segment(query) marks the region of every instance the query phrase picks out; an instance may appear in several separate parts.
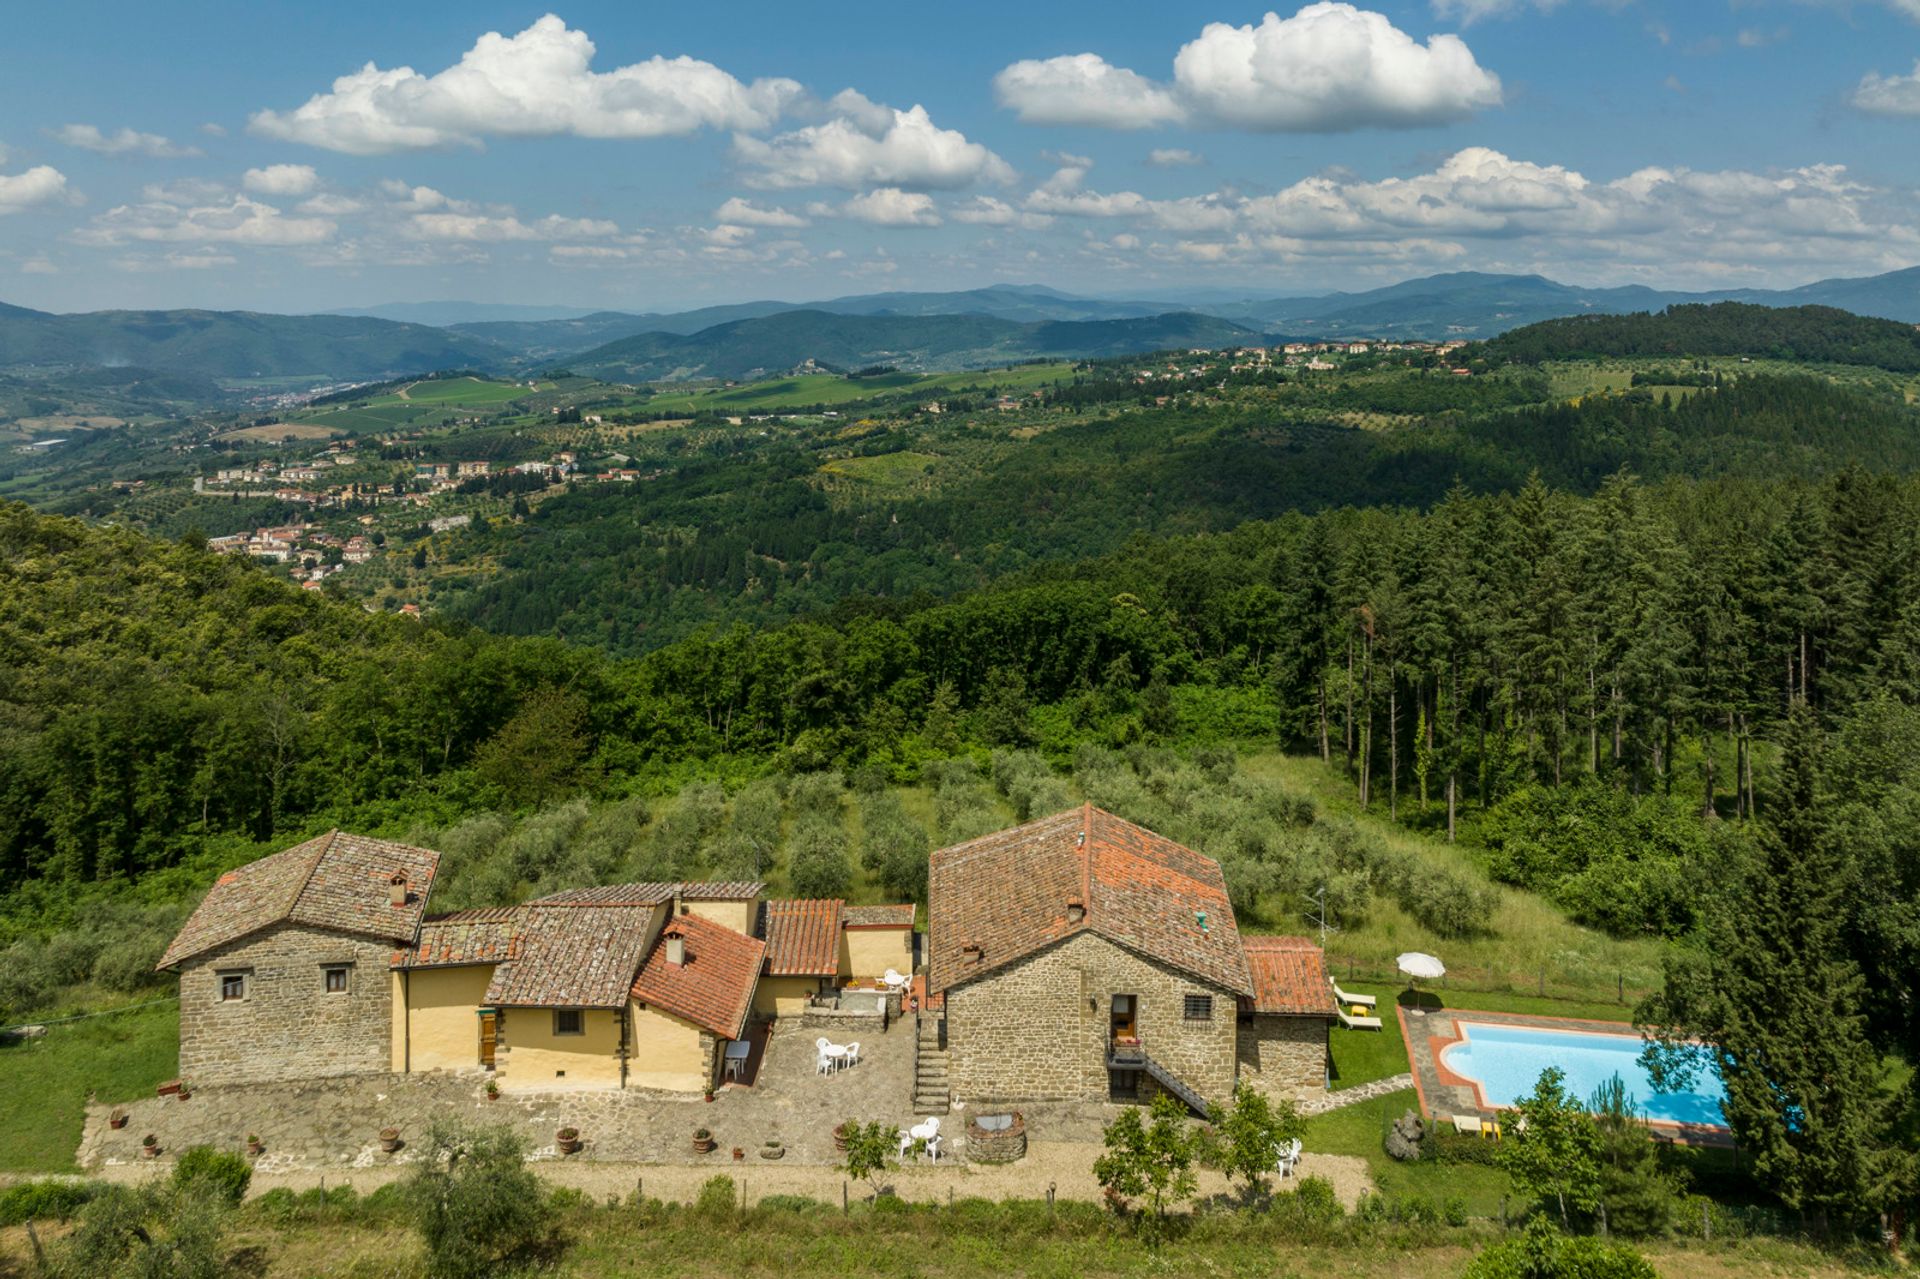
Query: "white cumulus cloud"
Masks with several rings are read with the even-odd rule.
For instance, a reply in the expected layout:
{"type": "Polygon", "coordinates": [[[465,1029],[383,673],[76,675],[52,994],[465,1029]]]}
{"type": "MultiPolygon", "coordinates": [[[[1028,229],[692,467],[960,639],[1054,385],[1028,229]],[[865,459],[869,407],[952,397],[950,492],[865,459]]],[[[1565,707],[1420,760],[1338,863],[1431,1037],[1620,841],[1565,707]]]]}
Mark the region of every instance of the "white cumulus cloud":
{"type": "Polygon", "coordinates": [[[40,165],[15,175],[0,174],[0,215],[19,212],[36,206],[69,201],[71,197],[65,175],[50,166],[40,165]]]}
{"type": "Polygon", "coordinates": [[[558,215],[549,215],[529,223],[516,216],[468,212],[413,213],[407,223],[407,234],[420,239],[477,243],[522,241],[582,240],[617,235],[618,224],[603,220],[568,218],[558,215]]]}
{"type": "Polygon", "coordinates": [[[1185,148],[1155,148],[1149,152],[1147,163],[1153,167],[1164,168],[1190,167],[1203,165],[1207,162],[1204,155],[1185,148]]]}
{"type": "Polygon", "coordinates": [[[384,70],[371,63],[334,81],[332,88],[290,111],[263,110],[250,117],[249,128],[255,134],[353,154],[370,154],[481,143],[488,137],[572,136],[633,139],[688,134],[704,128],[750,130],[769,128],[803,91],[792,79],[769,78],[746,83],[711,63],[688,57],[656,57],[603,72],[591,70],[595,47],[588,35],[549,13],[513,37],[487,32],[452,66],[429,76],[405,66],[384,70]]]}
{"type": "Polygon", "coordinates": [[[831,119],[767,139],[735,134],[734,157],[749,170],[747,181],[763,188],[829,186],[852,190],[884,186],[914,190],[955,189],[983,181],[1010,182],[1015,176],[1011,167],[992,151],[955,130],[938,128],[921,105],[903,111],[874,103],[850,89],[835,96],[829,104],[831,119]]]}
{"type": "Polygon", "coordinates": [[[318,244],[334,238],[338,224],[329,218],[289,217],[279,209],[241,194],[196,204],[152,197],[138,204],[120,205],[101,214],[72,237],[81,244],[120,245],[136,242],[222,243],[261,246],[294,246],[318,244]]]}
{"type": "Polygon", "coordinates": [[[1850,102],[1856,109],[1873,114],[1898,117],[1920,117],[1920,60],[1916,60],[1913,73],[1905,76],[1893,75],[1883,76],[1876,72],[1868,72],[1851,95],[1850,102]]]}
{"type": "Polygon", "coordinates": [[[910,192],[891,187],[877,189],[851,198],[840,206],[841,213],[848,218],[878,226],[901,228],[938,226],[942,222],[931,197],[922,192],[910,192]]]}
{"type": "Polygon", "coordinates": [[[722,204],[715,214],[716,221],[725,224],[765,227],[796,228],[809,225],[808,219],[781,207],[765,207],[739,197],[732,197],[722,204]]]}
{"type": "Polygon", "coordinates": [[[974,197],[951,210],[953,220],[969,224],[996,226],[1013,226],[1025,229],[1040,229],[1051,225],[1054,220],[1052,216],[1038,212],[1020,209],[1005,201],[994,197],[982,195],[974,197]]]}
{"type": "Polygon", "coordinates": [[[1433,35],[1423,45],[1380,14],[1347,3],[1321,2],[1307,5],[1287,19],[1269,11],[1258,25],[1210,24],[1175,54],[1172,83],[1163,85],[1090,54],[1012,64],[995,81],[1000,100],[1029,122],[1127,128],[1178,122],[1263,131],[1334,133],[1368,127],[1409,128],[1459,121],[1503,101],[1500,78],[1479,65],[1469,46],[1455,34],[1433,35]]]}
{"type": "Polygon", "coordinates": [[[248,191],[256,194],[285,197],[307,195],[318,185],[318,175],[312,166],[297,164],[276,164],[247,170],[242,179],[242,185],[248,191]]]}
{"type": "Polygon", "coordinates": [[[1022,120],[1035,123],[1139,129],[1183,121],[1187,111],[1171,89],[1131,70],[1113,66],[1094,53],[1083,53],[1040,60],[1023,60],[1006,67],[995,77],[994,86],[999,103],[1016,111],[1022,120]]]}
{"type": "Polygon", "coordinates": [[[195,147],[177,145],[165,137],[124,127],[109,133],[92,124],[70,123],[50,131],[50,136],[65,145],[109,156],[138,155],[154,158],[184,158],[200,156],[204,153],[195,147]]]}

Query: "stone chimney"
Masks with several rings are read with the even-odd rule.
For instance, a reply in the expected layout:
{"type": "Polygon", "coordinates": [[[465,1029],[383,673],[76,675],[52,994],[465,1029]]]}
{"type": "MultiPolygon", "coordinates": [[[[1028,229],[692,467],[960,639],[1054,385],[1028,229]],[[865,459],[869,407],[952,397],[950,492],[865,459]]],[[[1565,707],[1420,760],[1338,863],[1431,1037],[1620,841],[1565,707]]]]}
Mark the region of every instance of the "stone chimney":
{"type": "Polygon", "coordinates": [[[1067,906],[1067,920],[1069,924],[1079,924],[1085,917],[1085,903],[1078,897],[1069,899],[1067,906]]]}
{"type": "Polygon", "coordinates": [[[665,939],[667,962],[671,965],[677,967],[684,965],[686,957],[684,936],[676,930],[668,932],[665,939]]]}
{"type": "Polygon", "coordinates": [[[403,873],[395,873],[390,880],[390,904],[396,908],[405,907],[408,903],[409,897],[407,876],[403,873]]]}
{"type": "Polygon", "coordinates": [[[962,963],[973,964],[980,962],[983,953],[981,945],[976,942],[967,942],[962,945],[961,952],[962,963]]]}

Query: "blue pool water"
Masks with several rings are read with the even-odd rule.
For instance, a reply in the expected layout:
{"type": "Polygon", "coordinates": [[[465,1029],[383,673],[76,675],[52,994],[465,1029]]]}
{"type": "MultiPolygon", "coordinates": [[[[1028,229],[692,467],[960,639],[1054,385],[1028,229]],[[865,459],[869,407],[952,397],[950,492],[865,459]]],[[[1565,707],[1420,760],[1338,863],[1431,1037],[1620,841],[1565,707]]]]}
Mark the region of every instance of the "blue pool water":
{"type": "Polygon", "coordinates": [[[1479,1083],[1489,1104],[1509,1105],[1531,1094],[1542,1071],[1551,1065],[1565,1071],[1565,1087],[1573,1097],[1585,1102],[1598,1087],[1618,1075],[1637,1113],[1650,1120],[1693,1125],[1725,1126],[1721,1103],[1725,1093],[1720,1080],[1710,1067],[1697,1072],[1690,1092],[1658,1093],[1638,1059],[1644,1045],[1637,1035],[1594,1033],[1497,1024],[1461,1022],[1458,1027],[1467,1038],[1442,1050],[1441,1060],[1448,1070],[1479,1083]]]}

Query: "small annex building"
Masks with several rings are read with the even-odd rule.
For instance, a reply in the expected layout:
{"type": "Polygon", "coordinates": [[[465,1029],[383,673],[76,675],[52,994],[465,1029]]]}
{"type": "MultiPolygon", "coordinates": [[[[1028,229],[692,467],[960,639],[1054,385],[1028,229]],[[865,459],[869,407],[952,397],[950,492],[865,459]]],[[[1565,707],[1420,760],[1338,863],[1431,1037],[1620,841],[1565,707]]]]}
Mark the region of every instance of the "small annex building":
{"type": "Polygon", "coordinates": [[[1241,1078],[1282,1096],[1324,1087],[1333,998],[1321,967],[1318,994],[1297,985],[1318,962],[1263,941],[1243,942],[1218,862],[1090,804],[937,851],[932,855],[926,945],[928,995],[943,1002],[949,1081],[958,1101],[1141,1100],[1166,1090],[1197,1110],[1228,1098],[1241,1078]]]}
{"type": "Polygon", "coordinates": [[[164,953],[157,968],[178,970],[180,1000],[180,1067],[183,1079],[209,1082],[250,1082],[377,1072],[390,1067],[389,1031],[395,1014],[389,969],[395,946],[410,946],[418,935],[440,855],[430,850],[334,831],[220,875],[164,953]]]}

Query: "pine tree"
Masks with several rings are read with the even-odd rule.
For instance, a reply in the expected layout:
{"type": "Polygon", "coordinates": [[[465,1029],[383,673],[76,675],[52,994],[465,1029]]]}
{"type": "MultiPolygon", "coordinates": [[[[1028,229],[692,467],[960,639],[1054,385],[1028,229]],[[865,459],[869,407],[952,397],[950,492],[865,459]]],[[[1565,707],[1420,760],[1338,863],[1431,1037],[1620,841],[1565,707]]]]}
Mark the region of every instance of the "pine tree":
{"type": "Polygon", "coordinates": [[[1806,705],[1797,703],[1788,720],[1778,794],[1749,859],[1709,903],[1697,965],[1670,964],[1665,988],[1641,1012],[1657,1034],[1648,1056],[1657,1080],[1685,1078],[1699,1061],[1689,1040],[1702,1041],[1726,1088],[1726,1120],[1759,1179],[1788,1207],[1808,1214],[1817,1227],[1856,1222],[1870,1214],[1886,1153],[1880,1149],[1887,1109],[1878,1085],[1879,1061],[1865,1034],[1862,979],[1846,948],[1848,857],[1826,827],[1817,791],[1819,731],[1806,705]]]}

